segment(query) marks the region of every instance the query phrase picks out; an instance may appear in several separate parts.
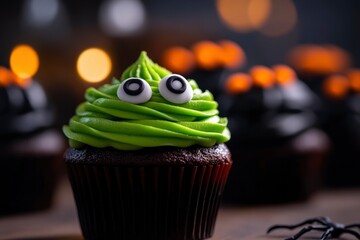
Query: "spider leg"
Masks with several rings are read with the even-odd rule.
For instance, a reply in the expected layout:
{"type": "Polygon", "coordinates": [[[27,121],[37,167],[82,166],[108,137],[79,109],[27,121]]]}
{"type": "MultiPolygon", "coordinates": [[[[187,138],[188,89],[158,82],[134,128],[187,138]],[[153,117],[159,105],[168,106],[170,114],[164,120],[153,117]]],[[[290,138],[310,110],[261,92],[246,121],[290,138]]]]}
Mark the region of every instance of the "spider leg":
{"type": "Polygon", "coordinates": [[[342,229],[342,233],[346,233],[350,234],[354,236],[358,239],[360,240],[360,234],[355,231],[348,229],[342,229]]]}
{"type": "Polygon", "coordinates": [[[292,237],[285,239],[288,240],[296,240],[306,233],[313,230],[322,231],[324,231],[328,229],[327,227],[320,227],[308,226],[306,227],[305,227],[299,232],[293,236],[292,237]]]}
{"type": "Polygon", "coordinates": [[[325,240],[330,236],[334,229],[332,228],[330,228],[325,231],[327,232],[323,232],[325,233],[321,236],[321,240],[325,240]]]}
{"type": "Polygon", "coordinates": [[[356,227],[360,229],[360,224],[348,224],[350,225],[346,225],[345,228],[347,229],[356,227]]]}
{"type": "Polygon", "coordinates": [[[293,229],[303,226],[303,225],[317,223],[322,225],[326,225],[327,221],[329,221],[328,218],[322,217],[317,217],[319,218],[314,218],[308,219],[304,221],[297,224],[291,225],[274,225],[270,227],[267,231],[267,234],[276,229],[278,229],[283,228],[292,230],[293,229]]]}

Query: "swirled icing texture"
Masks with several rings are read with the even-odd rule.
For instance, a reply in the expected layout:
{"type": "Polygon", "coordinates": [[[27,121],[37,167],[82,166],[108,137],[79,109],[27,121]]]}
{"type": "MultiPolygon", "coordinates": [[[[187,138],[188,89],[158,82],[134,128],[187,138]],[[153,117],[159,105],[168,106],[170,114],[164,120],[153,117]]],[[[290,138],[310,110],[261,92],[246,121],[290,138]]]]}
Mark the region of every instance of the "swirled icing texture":
{"type": "Polygon", "coordinates": [[[158,91],[158,85],[160,80],[171,73],[167,70],[154,63],[147,56],[143,51],[136,62],[125,70],[121,77],[121,80],[113,79],[112,84],[106,84],[98,89],[92,88],[87,89],[85,96],[87,101],[79,105],[76,111],[76,115],[72,117],[68,126],[64,126],[63,131],[68,138],[71,147],[78,148],[88,145],[98,148],[111,147],[121,150],[134,150],[149,147],[171,146],[180,147],[187,147],[193,145],[198,145],[209,147],[229,140],[230,134],[227,128],[227,119],[218,117],[218,105],[209,91],[201,91],[194,80],[188,80],[194,92],[192,100],[183,104],[174,104],[164,99],[158,91]],[[142,104],[131,104],[119,99],[116,92],[121,82],[130,77],[140,77],[149,83],[153,92],[150,100],[142,104]]]}

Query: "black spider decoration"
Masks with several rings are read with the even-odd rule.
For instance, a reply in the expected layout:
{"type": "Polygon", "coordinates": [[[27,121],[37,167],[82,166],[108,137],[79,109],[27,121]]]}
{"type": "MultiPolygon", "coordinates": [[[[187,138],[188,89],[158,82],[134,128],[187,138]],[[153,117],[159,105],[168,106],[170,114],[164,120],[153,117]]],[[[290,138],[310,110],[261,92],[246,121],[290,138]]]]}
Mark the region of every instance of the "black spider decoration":
{"type": "Polygon", "coordinates": [[[351,234],[360,240],[360,233],[357,232],[351,229],[354,228],[358,228],[360,231],[360,223],[346,225],[339,223],[332,222],[329,217],[319,217],[315,218],[308,219],[300,223],[292,225],[274,225],[269,228],[267,234],[274,230],[283,228],[291,230],[302,226],[307,225],[298,232],[298,233],[291,237],[285,240],[294,240],[298,239],[307,232],[315,230],[316,231],[322,231],[324,232],[321,237],[321,240],[325,240],[329,238],[337,238],[341,235],[345,233],[351,234]],[[317,225],[311,225],[315,223],[317,225]]]}

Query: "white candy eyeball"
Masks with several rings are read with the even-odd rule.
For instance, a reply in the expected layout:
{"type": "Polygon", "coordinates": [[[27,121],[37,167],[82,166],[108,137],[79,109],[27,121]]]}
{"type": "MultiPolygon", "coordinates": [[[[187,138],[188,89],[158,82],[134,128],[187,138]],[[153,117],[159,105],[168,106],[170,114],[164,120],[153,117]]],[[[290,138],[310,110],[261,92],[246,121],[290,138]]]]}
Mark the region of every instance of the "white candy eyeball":
{"type": "Polygon", "coordinates": [[[120,100],[131,103],[137,104],[144,103],[150,100],[150,99],[152,95],[152,90],[149,84],[144,80],[140,78],[129,78],[127,79],[121,83],[117,91],[117,95],[120,100]]]}
{"type": "Polygon", "coordinates": [[[159,91],[162,96],[167,100],[173,103],[182,104],[180,103],[185,103],[191,100],[193,96],[193,91],[190,84],[189,83],[183,76],[176,74],[170,74],[162,79],[159,84],[159,91]]]}

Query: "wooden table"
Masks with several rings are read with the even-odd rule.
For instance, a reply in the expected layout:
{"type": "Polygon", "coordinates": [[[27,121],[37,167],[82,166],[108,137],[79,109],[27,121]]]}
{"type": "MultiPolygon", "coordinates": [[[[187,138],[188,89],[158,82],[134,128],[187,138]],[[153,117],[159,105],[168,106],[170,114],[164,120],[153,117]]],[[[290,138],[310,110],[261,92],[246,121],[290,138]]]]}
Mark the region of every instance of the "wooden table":
{"type": "MultiPolygon", "coordinates": [[[[293,204],[273,206],[256,206],[251,207],[239,206],[223,206],[220,210],[215,231],[214,240],[223,240],[242,239],[246,240],[283,239],[293,232],[283,231],[276,232],[269,236],[265,235],[266,230],[270,225],[280,223],[296,223],[310,217],[317,216],[328,216],[337,221],[345,223],[360,222],[360,189],[350,189],[348,190],[339,190],[325,191],[321,192],[312,198],[309,202],[293,204]]],[[[33,240],[37,239],[48,240],[78,240],[82,239],[78,222],[74,203],[68,182],[65,179],[59,188],[53,208],[47,211],[22,215],[4,217],[0,218],[0,239],[18,239],[33,240]]],[[[343,235],[349,239],[356,239],[349,236],[343,235]]]]}

